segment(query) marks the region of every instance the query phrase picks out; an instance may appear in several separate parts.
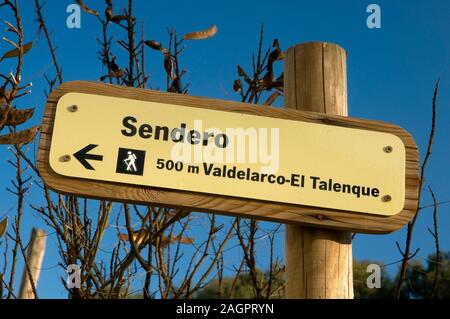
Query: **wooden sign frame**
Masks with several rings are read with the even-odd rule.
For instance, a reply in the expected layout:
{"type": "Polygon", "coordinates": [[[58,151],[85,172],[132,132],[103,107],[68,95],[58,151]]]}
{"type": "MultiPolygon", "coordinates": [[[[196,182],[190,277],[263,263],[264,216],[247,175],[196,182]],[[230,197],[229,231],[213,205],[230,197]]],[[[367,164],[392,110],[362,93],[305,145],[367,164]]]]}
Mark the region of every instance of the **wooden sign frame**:
{"type": "Polygon", "coordinates": [[[85,197],[109,200],[130,202],[168,207],[188,208],[194,211],[215,213],[285,223],[300,224],[315,227],[336,229],[364,233],[388,233],[403,227],[416,213],[418,203],[420,162],[417,147],[411,135],[399,126],[383,122],[328,115],[317,113],[267,107],[228,101],[204,98],[96,83],[92,82],[76,81],[65,83],[51,93],[46,104],[41,130],[37,166],[44,183],[50,188],[58,192],[85,197]],[[389,133],[397,136],[404,142],[406,153],[405,189],[405,205],[401,212],[392,216],[382,216],[296,205],[217,195],[123,184],[69,177],[56,174],[49,165],[49,157],[56,107],[59,99],[67,92],[72,92],[101,95],[147,101],[233,112],[330,125],[389,133]]]}

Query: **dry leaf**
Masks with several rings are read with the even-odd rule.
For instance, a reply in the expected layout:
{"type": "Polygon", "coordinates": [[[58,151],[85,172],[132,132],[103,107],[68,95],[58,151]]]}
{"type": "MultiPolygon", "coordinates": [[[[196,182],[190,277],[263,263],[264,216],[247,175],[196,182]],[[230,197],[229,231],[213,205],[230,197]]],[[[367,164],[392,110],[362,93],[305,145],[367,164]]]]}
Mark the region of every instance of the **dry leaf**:
{"type": "Polygon", "coordinates": [[[238,80],[235,80],[233,84],[233,88],[234,92],[242,91],[242,85],[240,81],[240,79],[236,79],[238,80]]]}
{"type": "Polygon", "coordinates": [[[274,88],[281,92],[284,92],[283,82],[277,82],[275,81],[270,84],[270,88],[274,88]]]}
{"type": "Polygon", "coordinates": [[[115,70],[110,72],[109,76],[112,77],[119,78],[123,76],[123,71],[121,69],[117,69],[115,70]]]}
{"type": "Polygon", "coordinates": [[[112,71],[116,71],[120,69],[120,68],[116,62],[116,58],[114,55],[112,59],[111,58],[110,66],[112,70],[112,71]]]}
{"type": "Polygon", "coordinates": [[[6,99],[11,100],[14,98],[11,94],[12,92],[11,90],[6,92],[6,93],[2,90],[4,89],[0,89],[0,106],[1,106],[6,103],[6,99]]]}
{"type": "Polygon", "coordinates": [[[26,109],[22,110],[16,109],[11,109],[7,110],[6,108],[1,108],[0,111],[0,121],[1,123],[5,123],[7,125],[18,125],[23,123],[32,117],[34,112],[34,108],[26,109]],[[6,120],[3,122],[4,117],[6,114],[6,120]]]}
{"type": "Polygon", "coordinates": [[[111,72],[109,74],[101,76],[99,79],[99,81],[105,81],[108,77],[113,78],[119,78],[123,76],[124,74],[123,70],[119,69],[114,69],[116,70],[111,70],[111,72]]]}
{"type": "Polygon", "coordinates": [[[174,209],[170,210],[165,213],[168,216],[166,217],[173,218],[182,219],[189,215],[191,211],[187,209],[174,209]]]}
{"type": "Polygon", "coordinates": [[[205,30],[193,32],[190,32],[184,35],[183,38],[185,40],[197,40],[206,39],[212,37],[217,33],[217,29],[216,25],[213,25],[213,26],[205,30]]]}
{"type": "MultiPolygon", "coordinates": [[[[168,244],[172,244],[178,242],[182,244],[192,244],[194,240],[193,238],[189,237],[185,237],[180,235],[167,237],[161,234],[160,239],[160,247],[164,247],[168,244]]],[[[145,243],[149,238],[148,234],[148,230],[143,230],[140,236],[139,237],[139,232],[133,232],[133,239],[136,245],[140,245],[141,243],[145,243]]],[[[121,233],[120,232],[119,237],[120,240],[129,241],[129,238],[128,233],[121,233]]]]}
{"type": "Polygon", "coordinates": [[[282,60],[283,58],[283,54],[280,48],[276,47],[270,54],[268,60],[268,64],[272,64],[274,62],[278,60],[282,60]]]}
{"type": "MultiPolygon", "coordinates": [[[[140,236],[138,231],[133,232],[133,241],[134,241],[136,245],[140,245],[143,242],[147,241],[149,237],[148,234],[148,230],[143,230],[140,236]]],[[[129,241],[129,238],[128,233],[121,233],[120,232],[119,237],[120,240],[129,241]]]]}
{"type": "Polygon", "coordinates": [[[6,229],[8,224],[8,219],[7,217],[3,219],[0,223],[0,238],[6,233],[6,229]]]}
{"type": "Polygon", "coordinates": [[[128,18],[128,16],[126,15],[115,15],[111,17],[110,20],[115,23],[119,23],[124,20],[127,20],[128,18]]]}
{"type": "Polygon", "coordinates": [[[214,226],[212,230],[211,231],[212,234],[214,234],[222,230],[224,226],[222,223],[221,225],[220,225],[217,227],[214,226]]]}
{"type": "Polygon", "coordinates": [[[237,65],[238,73],[239,76],[243,77],[246,82],[250,85],[252,81],[248,75],[243,68],[239,65],[237,65]]]}
{"type": "Polygon", "coordinates": [[[169,52],[165,52],[167,53],[164,53],[164,68],[168,76],[172,79],[174,79],[173,68],[173,61],[170,53],[169,52]]]}
{"type": "Polygon", "coordinates": [[[113,15],[112,1],[110,0],[106,0],[107,6],[107,8],[105,10],[105,16],[107,21],[111,20],[111,18],[113,15]]]}
{"type": "MultiPolygon", "coordinates": [[[[11,58],[16,57],[18,56],[20,52],[18,48],[16,48],[7,52],[0,58],[0,62],[5,59],[7,58],[11,58]]],[[[32,42],[27,42],[23,47],[23,54],[25,54],[31,49],[33,44],[32,42]]]]}
{"type": "Polygon", "coordinates": [[[171,236],[169,237],[161,236],[160,243],[161,246],[163,247],[167,245],[168,244],[172,244],[178,242],[181,244],[192,244],[194,241],[195,240],[191,237],[186,237],[179,235],[175,236],[171,236]]]}
{"type": "MultiPolygon", "coordinates": [[[[128,241],[129,235],[128,237],[128,233],[119,233],[118,238],[119,236],[119,240],[128,241]]],[[[134,233],[133,235],[133,239],[135,239],[134,233]]]]}
{"type": "Polygon", "coordinates": [[[271,88],[271,85],[273,81],[273,70],[271,66],[266,73],[261,81],[263,86],[267,88],[271,88]]]}
{"type": "Polygon", "coordinates": [[[277,48],[279,48],[280,47],[279,42],[279,40],[278,39],[274,39],[273,42],[272,47],[277,48]]]}
{"type": "Polygon", "coordinates": [[[161,43],[158,42],[154,40],[146,40],[145,43],[146,45],[155,50],[161,51],[161,52],[165,53],[166,51],[166,49],[162,47],[161,43]]]}
{"type": "Polygon", "coordinates": [[[77,4],[80,6],[83,11],[89,14],[91,14],[97,16],[98,16],[98,12],[94,10],[90,9],[85,5],[84,4],[82,0],[76,0],[77,4]]]}
{"type": "Polygon", "coordinates": [[[36,135],[39,129],[39,126],[33,126],[32,128],[26,129],[21,131],[0,136],[0,144],[26,144],[32,141],[36,135]]]}
{"type": "Polygon", "coordinates": [[[187,209],[180,209],[178,215],[177,214],[178,219],[182,219],[189,215],[191,211],[187,209]]]}

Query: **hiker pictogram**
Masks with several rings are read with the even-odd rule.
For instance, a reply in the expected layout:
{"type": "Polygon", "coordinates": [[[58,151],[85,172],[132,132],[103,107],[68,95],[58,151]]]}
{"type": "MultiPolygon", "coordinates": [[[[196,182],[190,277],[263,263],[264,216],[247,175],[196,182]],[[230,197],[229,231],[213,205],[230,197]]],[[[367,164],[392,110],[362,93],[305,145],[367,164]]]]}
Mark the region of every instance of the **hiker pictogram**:
{"type": "Polygon", "coordinates": [[[127,171],[132,171],[136,172],[137,170],[136,165],[135,161],[136,163],[137,156],[133,152],[129,151],[127,152],[128,156],[126,159],[124,159],[125,164],[127,165],[126,168],[127,171]]]}
{"type": "Polygon", "coordinates": [[[136,175],[143,175],[144,169],[145,155],[145,151],[141,150],[128,149],[124,148],[119,148],[117,161],[116,172],[119,173],[129,174],[136,175]]]}

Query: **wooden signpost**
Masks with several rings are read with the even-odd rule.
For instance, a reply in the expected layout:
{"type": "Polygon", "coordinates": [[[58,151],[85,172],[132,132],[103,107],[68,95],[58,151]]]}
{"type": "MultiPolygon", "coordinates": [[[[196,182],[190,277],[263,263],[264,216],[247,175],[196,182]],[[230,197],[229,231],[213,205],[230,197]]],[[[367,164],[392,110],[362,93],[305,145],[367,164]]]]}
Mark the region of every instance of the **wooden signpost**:
{"type": "MultiPolygon", "coordinates": [[[[333,229],[316,228],[294,225],[286,225],[285,233],[286,243],[285,257],[286,297],[293,298],[324,299],[328,298],[349,299],[353,298],[353,277],[352,236],[350,232],[333,229]]],[[[344,116],[348,116],[347,94],[346,53],[344,49],[334,44],[317,42],[302,44],[289,48],[286,53],[285,68],[285,107],[295,109],[344,116]]]]}
{"type": "Polygon", "coordinates": [[[94,198],[186,208],[193,210],[279,222],[287,224],[287,296],[311,298],[350,298],[352,293],[333,284],[331,279],[334,275],[342,285],[343,277],[351,283],[351,245],[349,232],[374,233],[388,233],[399,229],[411,219],[417,208],[419,160],[417,148],[413,138],[401,127],[384,122],[347,118],[345,51],[334,44],[309,43],[288,49],[285,64],[285,105],[296,110],[258,106],[228,101],[86,82],[68,82],[55,89],[48,98],[42,126],[38,158],[38,169],[46,185],[58,192],[94,198]]]}
{"type": "MultiPolygon", "coordinates": [[[[385,233],[398,229],[408,221],[415,210],[418,165],[416,145],[410,135],[400,127],[386,123],[252,105],[87,82],[70,82],[63,85],[51,93],[46,107],[39,146],[38,167],[45,183],[56,191],[89,197],[188,208],[198,211],[212,212],[282,222],[373,233],[385,233]],[[250,151],[240,163],[237,152],[240,135],[227,134],[229,128],[242,131],[268,129],[268,148],[272,146],[271,139],[280,144],[278,154],[274,151],[273,161],[279,161],[275,169],[257,158],[252,162],[250,151]],[[186,161],[175,157],[181,153],[190,153],[186,161]],[[135,167],[128,167],[132,154],[136,156],[135,167]],[[234,158],[227,162],[228,149],[234,150],[234,158]],[[213,155],[194,162],[198,149],[200,156],[213,155]]],[[[244,134],[249,148],[253,145],[248,136],[244,134]]]]}

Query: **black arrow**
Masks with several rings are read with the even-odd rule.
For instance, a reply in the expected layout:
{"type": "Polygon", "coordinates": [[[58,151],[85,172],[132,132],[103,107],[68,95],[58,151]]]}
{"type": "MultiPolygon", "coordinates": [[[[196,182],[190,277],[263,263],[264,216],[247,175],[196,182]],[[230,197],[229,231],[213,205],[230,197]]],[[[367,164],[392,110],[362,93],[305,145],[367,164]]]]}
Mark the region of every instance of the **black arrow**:
{"type": "Polygon", "coordinates": [[[78,161],[87,169],[92,170],[96,170],[90,164],[87,160],[91,160],[102,161],[103,159],[103,155],[86,154],[90,151],[98,146],[98,145],[94,144],[90,144],[73,154],[78,161]]]}

